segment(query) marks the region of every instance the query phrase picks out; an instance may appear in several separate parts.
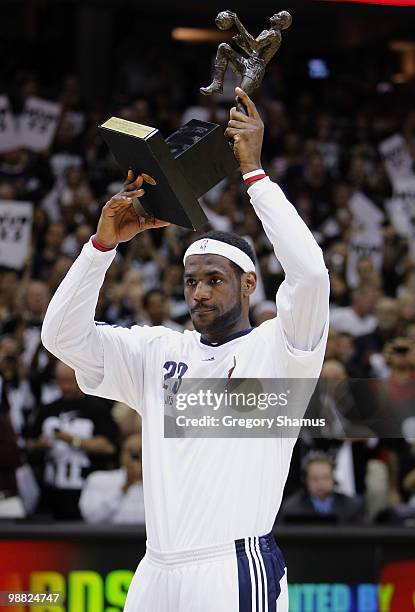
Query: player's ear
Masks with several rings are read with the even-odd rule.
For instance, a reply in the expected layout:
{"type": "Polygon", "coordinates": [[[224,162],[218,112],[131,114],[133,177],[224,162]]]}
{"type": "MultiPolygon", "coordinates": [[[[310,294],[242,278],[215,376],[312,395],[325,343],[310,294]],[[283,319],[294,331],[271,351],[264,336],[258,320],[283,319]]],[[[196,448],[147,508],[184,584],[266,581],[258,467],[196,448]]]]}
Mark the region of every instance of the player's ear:
{"type": "Polygon", "coordinates": [[[256,288],[257,281],[257,277],[255,272],[243,272],[241,279],[241,289],[242,295],[247,297],[253,294],[256,288]]]}

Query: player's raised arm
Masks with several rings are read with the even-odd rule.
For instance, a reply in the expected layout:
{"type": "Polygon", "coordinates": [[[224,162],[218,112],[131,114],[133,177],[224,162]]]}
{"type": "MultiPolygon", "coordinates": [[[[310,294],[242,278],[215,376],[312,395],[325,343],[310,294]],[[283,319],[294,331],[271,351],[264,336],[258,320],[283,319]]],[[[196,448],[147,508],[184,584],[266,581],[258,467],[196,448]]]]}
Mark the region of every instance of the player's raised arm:
{"type": "Polygon", "coordinates": [[[81,253],[56,291],[47,310],[42,329],[42,342],[49,351],[75,370],[78,382],[84,391],[90,393],[103,382],[106,363],[112,354],[113,361],[120,369],[125,368],[124,376],[119,382],[115,381],[110,392],[106,389],[101,389],[100,395],[131,402],[132,391],[128,386],[128,350],[130,330],[96,325],[94,319],[99,293],[107,271],[115,256],[115,248],[119,242],[127,241],[146,229],[161,227],[169,224],[153,218],[138,215],[133,207],[134,199],[144,194],[142,187],[143,180],[141,176],[135,179],[130,172],[122,191],[113,196],[103,207],[96,234],[83,248],[81,253]]]}
{"type": "Polygon", "coordinates": [[[248,191],[254,208],[285,272],[285,279],[277,293],[277,311],[287,340],[293,348],[308,351],[313,350],[327,330],[329,313],[329,279],[322,252],[308,228],[277,184],[273,183],[266,175],[257,171],[261,169],[261,152],[264,127],[253,101],[238,87],[235,91],[249,112],[247,116],[233,108],[226,135],[234,140],[234,151],[245,179],[248,184],[252,181],[248,191]]]}

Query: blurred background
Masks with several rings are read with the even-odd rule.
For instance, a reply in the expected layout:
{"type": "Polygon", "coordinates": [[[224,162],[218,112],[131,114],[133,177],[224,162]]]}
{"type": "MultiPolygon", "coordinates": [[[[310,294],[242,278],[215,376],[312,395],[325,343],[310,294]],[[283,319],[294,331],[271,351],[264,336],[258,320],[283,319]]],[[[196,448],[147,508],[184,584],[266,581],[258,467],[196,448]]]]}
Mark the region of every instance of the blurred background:
{"type": "MultiPolygon", "coordinates": [[[[0,445],[0,585],[9,590],[41,590],[48,587],[66,592],[68,611],[121,610],[130,578],[145,548],[139,416],[127,406],[82,395],[71,370],[54,359],[40,344],[40,330],[47,304],[82,247],[95,230],[102,206],[120,188],[123,176],[96,129],[111,115],[159,128],[165,138],[193,117],[226,125],[236,80],[229,72],[223,96],[202,97],[198,87],[209,85],[217,46],[231,35],[214,27],[215,14],[229,7],[253,35],[268,27],[271,14],[288,9],[294,18],[255,98],[265,124],[263,167],[282,187],[323,248],[331,280],[331,328],[322,378],[328,380],[377,379],[385,409],[402,415],[401,430],[360,439],[314,439],[304,434],[297,444],[281,510],[274,530],[288,561],[292,612],[413,610],[415,563],[415,44],[415,8],[412,2],[380,3],[292,1],[285,3],[261,0],[227,7],[216,2],[143,3],[120,0],[2,0],[0,7],[0,445]]],[[[191,329],[182,291],[182,254],[196,235],[176,226],[143,234],[120,248],[101,292],[96,319],[118,325],[149,324],[191,329]]],[[[213,229],[232,230],[251,239],[260,264],[261,282],[250,313],[253,326],[275,315],[275,293],[284,276],[249,202],[238,173],[205,195],[201,202],[213,229]]],[[[336,411],[342,401],[327,386],[324,400],[327,411],[336,411]]]]}

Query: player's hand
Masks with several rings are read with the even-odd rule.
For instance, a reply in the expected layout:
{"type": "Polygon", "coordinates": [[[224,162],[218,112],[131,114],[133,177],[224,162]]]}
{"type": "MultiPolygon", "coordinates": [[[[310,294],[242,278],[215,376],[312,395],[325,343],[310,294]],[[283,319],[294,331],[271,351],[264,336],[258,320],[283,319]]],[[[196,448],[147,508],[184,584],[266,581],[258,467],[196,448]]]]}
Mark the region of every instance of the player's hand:
{"type": "Polygon", "coordinates": [[[261,168],[261,153],[264,129],[264,125],[259,115],[255,105],[246,93],[238,87],[235,90],[238,97],[242,102],[247,110],[248,116],[240,112],[234,107],[230,112],[230,119],[228,123],[228,127],[225,132],[226,137],[233,140],[233,149],[235,156],[239,163],[242,174],[261,168]]]}
{"type": "Polygon", "coordinates": [[[163,227],[169,225],[169,223],[150,216],[143,209],[137,212],[134,206],[134,200],[143,196],[145,192],[142,188],[143,178],[141,175],[135,178],[133,173],[130,169],[122,190],[113,196],[105,205],[102,210],[95,238],[99,245],[108,248],[114,248],[118,243],[128,241],[141,232],[147,229],[151,229],[163,227]]]}

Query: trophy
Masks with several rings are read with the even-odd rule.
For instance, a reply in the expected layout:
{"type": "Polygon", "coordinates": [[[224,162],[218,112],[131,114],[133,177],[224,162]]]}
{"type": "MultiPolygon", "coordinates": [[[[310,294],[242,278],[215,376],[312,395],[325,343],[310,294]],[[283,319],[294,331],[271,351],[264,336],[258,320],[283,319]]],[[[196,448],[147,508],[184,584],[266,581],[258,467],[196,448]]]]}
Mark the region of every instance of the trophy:
{"type": "MultiPolygon", "coordinates": [[[[221,43],[218,47],[214,67],[213,81],[209,86],[200,88],[200,92],[206,96],[223,92],[223,84],[226,71],[229,66],[241,79],[241,89],[250,96],[254,90],[260,86],[264,77],[266,66],[279,49],[282,41],[281,31],[288,28],[292,22],[292,16],[286,11],[282,11],[270,17],[271,27],[267,30],[263,30],[256,39],[249,33],[240,21],[236,13],[227,10],[219,13],[216,18],[215,23],[220,30],[228,30],[235,26],[238,32],[230,41],[233,45],[242,51],[237,50],[229,44],[221,43]]],[[[237,109],[246,114],[246,109],[237,97],[236,102],[237,109]]]]}
{"type": "MultiPolygon", "coordinates": [[[[141,174],[147,184],[145,195],[139,200],[147,214],[189,229],[201,229],[209,222],[198,201],[200,197],[237,169],[238,164],[220,125],[193,119],[165,140],[157,128],[143,125],[112,116],[98,128],[125,175],[132,169],[135,176],[141,174]]],[[[230,40],[241,52],[225,42],[219,45],[216,56],[213,81],[210,86],[200,88],[201,94],[208,95],[222,92],[224,78],[228,65],[242,78],[241,87],[249,96],[261,83],[268,63],[278,50],[282,41],[281,31],[291,25],[291,15],[285,10],[270,17],[271,27],[255,38],[246,30],[235,13],[223,10],[216,16],[216,26],[224,31],[236,27],[239,33],[230,40]]],[[[236,102],[238,110],[247,111],[238,98],[236,102]]]]}

